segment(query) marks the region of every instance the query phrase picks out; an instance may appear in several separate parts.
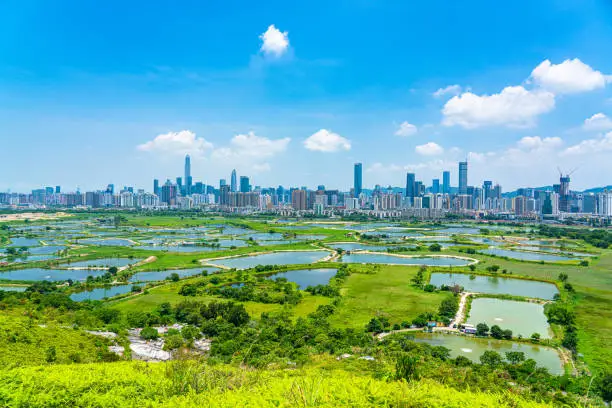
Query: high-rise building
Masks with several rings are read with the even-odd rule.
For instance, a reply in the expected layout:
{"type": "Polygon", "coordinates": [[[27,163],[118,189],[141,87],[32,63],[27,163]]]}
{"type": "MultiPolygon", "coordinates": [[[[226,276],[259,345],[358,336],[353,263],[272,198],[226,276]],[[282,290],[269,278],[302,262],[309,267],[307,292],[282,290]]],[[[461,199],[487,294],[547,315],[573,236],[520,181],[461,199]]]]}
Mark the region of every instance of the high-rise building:
{"type": "Polygon", "coordinates": [[[237,192],[238,190],[236,169],[232,170],[230,182],[230,188],[231,192],[237,192]]]}
{"type": "Polygon", "coordinates": [[[186,154],[185,158],[185,162],[184,175],[185,185],[184,189],[185,195],[189,195],[191,194],[192,186],[193,182],[191,174],[191,169],[190,156],[186,154]]]}
{"type": "Polygon", "coordinates": [[[450,194],[450,171],[444,171],[443,174],[442,194],[450,194]]]}
{"type": "Polygon", "coordinates": [[[431,192],[434,194],[438,194],[440,191],[440,180],[438,179],[433,179],[432,182],[432,188],[431,192]]]}
{"type": "Polygon", "coordinates": [[[245,193],[250,192],[250,182],[249,177],[245,176],[240,176],[240,192],[241,192],[245,193]]]}
{"type": "Polygon", "coordinates": [[[559,195],[559,212],[570,212],[570,176],[568,175],[564,176],[562,175],[560,176],[559,195]]]}
{"type": "Polygon", "coordinates": [[[55,189],[55,194],[60,194],[61,192],[61,186],[56,186],[55,189]]]}
{"type": "Polygon", "coordinates": [[[487,199],[492,198],[492,188],[493,184],[492,181],[488,181],[488,180],[483,182],[484,198],[487,199]]]}
{"type": "Polygon", "coordinates": [[[168,179],[165,184],[161,188],[161,202],[165,203],[168,205],[175,205],[177,196],[177,185],[173,184],[168,179]]]}
{"type": "Polygon", "coordinates": [[[219,184],[220,187],[227,185],[226,179],[220,179],[219,184]]]}
{"type": "Polygon", "coordinates": [[[293,209],[299,211],[308,209],[307,208],[307,191],[302,189],[297,189],[292,191],[291,197],[291,201],[293,209]]]}
{"type": "Polygon", "coordinates": [[[459,170],[458,189],[458,193],[461,194],[467,194],[468,178],[468,163],[469,162],[465,161],[463,162],[459,162],[459,170]]]}
{"type": "Polygon", "coordinates": [[[176,179],[177,195],[182,193],[184,192],[183,188],[184,188],[183,184],[183,180],[182,177],[176,177],[176,179]]]}
{"type": "Polygon", "coordinates": [[[158,196],[160,196],[159,180],[158,179],[154,179],[153,182],[153,193],[158,196]]]}
{"type": "Polygon", "coordinates": [[[415,174],[413,173],[407,173],[406,184],[406,188],[405,193],[406,191],[406,197],[411,198],[415,197],[416,196],[415,189],[415,174]]]}
{"type": "Polygon", "coordinates": [[[362,190],[362,163],[355,163],[354,168],[354,196],[357,198],[361,194],[362,190]]]}

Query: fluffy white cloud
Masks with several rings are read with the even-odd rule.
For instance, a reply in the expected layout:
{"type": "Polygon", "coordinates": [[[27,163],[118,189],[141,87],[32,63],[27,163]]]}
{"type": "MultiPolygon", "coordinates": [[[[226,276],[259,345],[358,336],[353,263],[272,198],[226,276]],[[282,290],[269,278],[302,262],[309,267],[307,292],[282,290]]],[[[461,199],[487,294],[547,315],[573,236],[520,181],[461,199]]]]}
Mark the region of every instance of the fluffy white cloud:
{"type": "Polygon", "coordinates": [[[325,129],[321,129],[309,137],[303,142],[306,149],[314,151],[329,152],[334,152],[342,150],[350,150],[351,144],[349,140],[337,134],[325,129]]]}
{"type": "Polygon", "coordinates": [[[593,90],[605,87],[606,82],[612,82],[610,77],[603,74],[599,71],[592,69],[589,65],[585,64],[579,59],[566,60],[559,64],[552,64],[549,60],[545,60],[532,71],[530,79],[535,83],[547,90],[560,94],[579,93],[593,90]]]}
{"type": "Polygon", "coordinates": [[[433,96],[437,98],[442,97],[446,95],[450,95],[454,96],[458,95],[462,92],[462,88],[460,85],[454,84],[456,85],[450,85],[444,88],[439,88],[435,93],[434,91],[433,96]]]}
{"type": "Polygon", "coordinates": [[[583,129],[589,131],[604,131],[612,129],[612,120],[602,113],[598,113],[585,120],[583,125],[583,129]]]}
{"type": "Polygon", "coordinates": [[[182,155],[189,154],[196,155],[201,155],[206,151],[212,149],[213,145],[203,138],[196,137],[196,134],[188,130],[183,130],[178,132],[171,132],[159,135],[152,140],[137,146],[137,150],[148,152],[164,153],[182,155]]]}
{"type": "Polygon", "coordinates": [[[218,159],[231,158],[245,158],[258,159],[270,157],[285,151],[290,141],[290,138],[283,138],[274,140],[264,137],[257,136],[252,131],[247,134],[239,134],[234,136],[230,142],[230,146],[217,149],[213,152],[213,157],[218,159]]]}
{"type": "Polygon", "coordinates": [[[562,139],[558,137],[548,137],[542,138],[539,136],[525,136],[518,141],[517,144],[518,147],[524,150],[533,150],[547,148],[555,148],[561,146],[563,143],[562,139]]]}
{"type": "Polygon", "coordinates": [[[528,127],[533,125],[538,115],[551,111],[555,105],[555,95],[545,90],[528,90],[521,86],[505,87],[499,94],[485,95],[480,96],[469,92],[451,98],[445,105],[442,111],[444,116],[443,124],[447,126],[459,125],[465,128],[474,128],[492,125],[504,125],[514,127],[528,127]]]}
{"type": "Polygon", "coordinates": [[[419,155],[430,156],[439,155],[443,153],[444,153],[444,151],[443,147],[433,142],[428,142],[428,143],[421,145],[416,146],[415,149],[416,153],[421,154],[419,155]]]}
{"type": "Polygon", "coordinates": [[[266,31],[258,37],[262,40],[261,50],[264,54],[278,57],[285,53],[289,46],[288,32],[282,32],[275,27],[274,25],[270,25],[266,31]]]}
{"type": "Polygon", "coordinates": [[[406,121],[403,121],[395,133],[396,136],[405,137],[407,137],[413,135],[417,133],[417,127],[414,125],[406,121]]]}
{"type": "Polygon", "coordinates": [[[271,167],[269,163],[262,163],[258,164],[254,164],[252,168],[253,168],[254,171],[259,173],[268,172],[271,170],[271,167]]]}
{"type": "Polygon", "coordinates": [[[560,154],[563,156],[592,155],[598,153],[608,152],[612,151],[612,132],[609,132],[601,138],[597,138],[584,140],[577,144],[569,147],[560,154]]]}

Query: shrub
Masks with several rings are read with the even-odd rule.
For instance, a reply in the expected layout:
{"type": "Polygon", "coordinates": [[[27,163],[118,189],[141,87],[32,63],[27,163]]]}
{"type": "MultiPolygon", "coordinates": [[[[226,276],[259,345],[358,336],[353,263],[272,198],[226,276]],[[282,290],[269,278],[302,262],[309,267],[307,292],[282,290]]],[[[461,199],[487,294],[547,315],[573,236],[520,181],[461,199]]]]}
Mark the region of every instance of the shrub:
{"type": "Polygon", "coordinates": [[[152,340],[156,339],[160,336],[159,335],[157,330],[151,327],[146,327],[142,329],[140,333],[140,337],[145,340],[152,340]]]}

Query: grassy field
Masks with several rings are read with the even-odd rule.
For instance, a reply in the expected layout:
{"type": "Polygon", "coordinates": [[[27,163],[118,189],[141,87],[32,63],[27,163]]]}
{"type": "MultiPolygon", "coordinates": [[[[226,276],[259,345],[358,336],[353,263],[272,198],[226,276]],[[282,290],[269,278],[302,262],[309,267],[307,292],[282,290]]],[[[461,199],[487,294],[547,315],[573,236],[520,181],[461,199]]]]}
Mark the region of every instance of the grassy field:
{"type": "MultiPolygon", "coordinates": [[[[333,325],[363,329],[371,318],[379,314],[386,316],[392,324],[404,321],[410,321],[423,312],[436,312],[441,302],[449,294],[433,293],[428,293],[411,285],[411,280],[416,274],[419,268],[406,266],[391,266],[381,265],[380,269],[374,274],[353,273],[345,282],[342,289],[343,298],[336,312],[330,319],[333,325]]],[[[359,266],[355,268],[364,269],[368,267],[359,266]]]]}
{"type": "Polygon", "coordinates": [[[63,406],[128,407],[191,407],[195,406],[236,407],[400,407],[410,408],[423,407],[435,408],[440,407],[513,407],[532,408],[553,406],[527,401],[511,393],[482,393],[457,390],[429,380],[411,382],[377,379],[340,369],[321,370],[317,369],[251,370],[217,366],[211,367],[195,363],[179,362],[148,364],[140,362],[128,362],[88,365],[65,365],[7,370],[0,371],[0,406],[38,407],[63,406]]]}
{"type": "MultiPolygon", "coordinates": [[[[174,305],[183,301],[193,301],[210,302],[221,299],[213,296],[193,296],[186,297],[178,294],[180,287],[187,282],[195,282],[198,278],[172,283],[170,283],[149,289],[147,294],[136,295],[129,298],[111,302],[111,307],[120,310],[125,313],[135,310],[149,312],[153,310],[161,303],[168,302],[174,305]]],[[[290,311],[297,317],[306,315],[316,310],[317,306],[329,303],[329,299],[319,296],[312,296],[305,292],[301,302],[295,306],[275,304],[267,304],[255,302],[242,302],[249,314],[257,318],[264,312],[270,312],[279,311],[285,308],[290,311]]]]}

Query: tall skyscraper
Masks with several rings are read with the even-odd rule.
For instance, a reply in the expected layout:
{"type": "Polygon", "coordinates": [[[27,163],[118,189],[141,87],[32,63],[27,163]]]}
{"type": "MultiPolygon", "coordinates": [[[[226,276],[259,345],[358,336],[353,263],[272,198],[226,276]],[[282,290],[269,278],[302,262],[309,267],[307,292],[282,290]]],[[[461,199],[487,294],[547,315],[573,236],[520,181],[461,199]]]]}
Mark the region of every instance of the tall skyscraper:
{"type": "Polygon", "coordinates": [[[354,168],[354,195],[357,199],[362,192],[362,163],[355,163],[354,168]]]}
{"type": "Polygon", "coordinates": [[[492,190],[493,186],[492,181],[485,180],[483,183],[484,197],[485,200],[491,198],[492,198],[492,190]]]}
{"type": "Polygon", "coordinates": [[[559,200],[559,211],[564,212],[570,212],[570,175],[568,174],[564,176],[561,173],[560,177],[559,200]]]}
{"type": "Polygon", "coordinates": [[[161,191],[160,193],[159,181],[158,179],[154,179],[153,182],[153,193],[158,196],[160,196],[161,191]]]}
{"type": "Polygon", "coordinates": [[[190,195],[191,193],[192,186],[193,182],[191,174],[191,169],[190,156],[186,154],[185,159],[185,163],[184,176],[185,186],[184,190],[186,195],[190,195]]]}
{"type": "Polygon", "coordinates": [[[236,170],[234,169],[231,174],[230,187],[231,192],[236,192],[238,191],[237,178],[236,170]]]}
{"type": "Polygon", "coordinates": [[[469,162],[465,161],[463,162],[459,162],[459,175],[458,186],[459,194],[467,194],[468,176],[468,163],[469,162]]]}
{"type": "Polygon", "coordinates": [[[245,193],[246,193],[250,191],[250,181],[248,177],[246,176],[240,176],[240,192],[245,193]]]}
{"type": "Polygon", "coordinates": [[[436,194],[440,193],[440,180],[438,179],[433,179],[432,182],[432,191],[430,191],[434,194],[436,194]]]}
{"type": "Polygon", "coordinates": [[[220,179],[219,184],[220,187],[227,185],[226,179],[220,179]]]}
{"type": "Polygon", "coordinates": [[[415,197],[416,193],[415,192],[415,174],[413,173],[407,173],[406,186],[406,197],[411,198],[415,197]]]}
{"type": "Polygon", "coordinates": [[[444,171],[443,174],[442,194],[450,194],[450,171],[444,171]]]}

